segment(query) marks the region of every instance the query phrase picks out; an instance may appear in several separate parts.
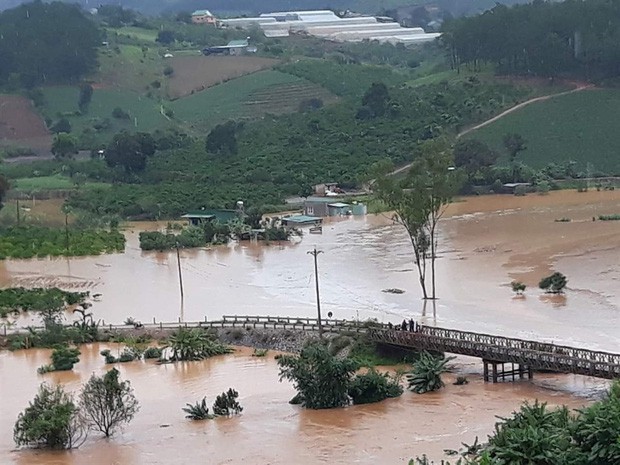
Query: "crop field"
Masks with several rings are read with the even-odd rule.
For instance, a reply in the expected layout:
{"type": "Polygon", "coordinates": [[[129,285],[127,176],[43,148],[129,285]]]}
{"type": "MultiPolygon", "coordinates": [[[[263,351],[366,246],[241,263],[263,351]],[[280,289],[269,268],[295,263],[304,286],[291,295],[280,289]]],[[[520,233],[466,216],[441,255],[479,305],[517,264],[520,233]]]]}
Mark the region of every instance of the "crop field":
{"type": "Polygon", "coordinates": [[[167,78],[163,75],[164,68],[168,64],[160,54],[159,48],[154,44],[150,47],[143,47],[135,45],[120,45],[116,48],[103,48],[99,54],[99,69],[96,75],[91,78],[95,81],[95,87],[112,88],[121,88],[125,90],[132,90],[136,92],[145,93],[149,90],[156,93],[154,88],[149,89],[150,83],[159,80],[164,87],[167,78]]]}
{"type": "Polygon", "coordinates": [[[289,74],[268,70],[241,77],[168,104],[174,111],[177,119],[187,122],[189,127],[196,132],[203,132],[220,123],[230,119],[250,119],[257,118],[268,112],[276,114],[296,110],[303,99],[314,97],[322,98],[325,104],[335,101],[336,97],[323,88],[308,81],[289,74]]]}
{"type": "Polygon", "coordinates": [[[123,129],[135,131],[151,131],[155,129],[168,126],[170,122],[160,113],[161,105],[155,101],[131,91],[111,89],[95,89],[87,115],[79,115],[77,106],[79,91],[78,87],[63,86],[43,88],[46,101],[44,112],[45,116],[55,121],[60,117],[66,117],[72,125],[72,132],[78,134],[86,128],[91,128],[98,124],[104,124],[105,128],[94,132],[95,140],[107,140],[113,134],[123,129]],[[112,116],[112,111],[117,107],[129,113],[129,119],[117,119],[112,116]]]}
{"type": "MultiPolygon", "coordinates": [[[[14,187],[19,190],[29,192],[47,190],[66,190],[75,189],[76,187],[74,183],[69,177],[58,175],[53,175],[51,176],[45,176],[26,178],[20,178],[14,181],[14,187]]],[[[88,182],[79,188],[81,189],[98,188],[105,188],[110,186],[110,184],[98,182],[88,182]]]]}
{"type": "Polygon", "coordinates": [[[49,150],[51,143],[51,137],[42,118],[37,114],[29,100],[23,97],[12,95],[0,95],[0,145],[4,145],[29,147],[38,150],[49,150]]]}
{"type": "Polygon", "coordinates": [[[502,148],[502,137],[508,133],[517,133],[525,137],[527,149],[518,156],[523,162],[534,167],[542,167],[551,162],[575,161],[581,169],[589,169],[592,173],[601,172],[609,174],[620,174],[620,157],[617,152],[620,145],[620,131],[618,131],[618,120],[620,116],[620,89],[597,89],[582,91],[531,104],[502,118],[487,126],[468,134],[467,138],[477,138],[484,141],[501,152],[505,152],[502,148]]]}
{"type": "Polygon", "coordinates": [[[242,76],[273,67],[278,61],[274,59],[258,57],[242,56],[209,56],[198,55],[194,56],[183,56],[166,59],[166,64],[171,66],[175,72],[168,82],[168,93],[171,98],[178,98],[242,76]]]}

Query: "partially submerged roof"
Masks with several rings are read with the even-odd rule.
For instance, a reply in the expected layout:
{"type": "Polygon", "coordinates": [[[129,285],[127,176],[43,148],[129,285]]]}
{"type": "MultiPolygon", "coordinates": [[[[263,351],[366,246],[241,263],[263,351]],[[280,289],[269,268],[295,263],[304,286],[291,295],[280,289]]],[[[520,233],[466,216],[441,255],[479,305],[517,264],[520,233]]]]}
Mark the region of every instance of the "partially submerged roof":
{"type": "Polygon", "coordinates": [[[303,215],[296,215],[288,217],[282,218],[282,221],[294,223],[298,224],[309,223],[322,222],[322,218],[313,216],[303,215]]]}
{"type": "Polygon", "coordinates": [[[341,208],[349,207],[350,205],[346,203],[338,202],[334,203],[330,203],[329,202],[328,207],[341,208]]]}
{"type": "Polygon", "coordinates": [[[182,218],[193,219],[216,220],[220,222],[225,223],[234,219],[238,217],[238,210],[216,209],[205,209],[203,210],[191,211],[180,217],[182,218]]]}
{"type": "Polygon", "coordinates": [[[202,212],[190,212],[186,214],[181,216],[181,218],[196,219],[214,219],[215,215],[206,213],[201,211],[202,212]]]}

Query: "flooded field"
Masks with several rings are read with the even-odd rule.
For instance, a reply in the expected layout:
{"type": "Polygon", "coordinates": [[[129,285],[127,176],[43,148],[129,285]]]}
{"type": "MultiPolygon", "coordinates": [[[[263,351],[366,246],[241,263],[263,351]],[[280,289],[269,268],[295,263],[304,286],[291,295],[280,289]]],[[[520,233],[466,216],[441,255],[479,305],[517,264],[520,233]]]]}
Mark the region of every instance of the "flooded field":
{"type": "MultiPolygon", "coordinates": [[[[82,348],[82,360],[71,373],[36,374],[36,368],[49,361],[49,350],[34,350],[0,354],[0,372],[12,375],[0,377],[3,401],[0,405],[0,463],[20,465],[190,465],[194,463],[271,465],[352,464],[403,464],[417,454],[426,453],[434,457],[441,457],[445,448],[458,447],[462,441],[472,443],[477,435],[482,439],[491,431],[497,415],[507,415],[525,399],[539,398],[553,405],[568,404],[573,407],[582,406],[586,401],[569,395],[540,388],[526,382],[500,385],[485,384],[477,377],[465,386],[449,385],[439,393],[421,395],[405,392],[401,398],[388,400],[377,404],[351,407],[344,409],[311,411],[287,404],[294,394],[291,384],[278,382],[278,368],[272,356],[259,359],[251,357],[249,349],[240,349],[233,355],[216,357],[207,361],[159,365],[149,362],[133,362],[119,365],[123,377],[131,380],[142,408],[133,422],[119,435],[108,440],[93,434],[80,449],[69,452],[12,451],[12,424],[17,415],[34,395],[41,380],[65,384],[68,389],[75,390],[93,373],[103,373],[104,367],[99,351],[107,347],[116,350],[114,346],[94,344],[82,348]],[[239,417],[201,422],[185,420],[181,407],[207,396],[209,401],[231,386],[238,390],[244,411],[239,417]]],[[[569,390],[584,390],[583,379],[564,377],[559,386],[569,390]]],[[[549,377],[548,381],[558,385],[557,378],[549,377]]]]}
{"type": "MultiPolygon", "coordinates": [[[[371,318],[396,322],[410,316],[426,324],[541,340],[619,352],[620,295],[620,221],[593,221],[599,214],[620,214],[620,192],[560,192],[542,196],[491,196],[465,199],[450,206],[442,223],[438,265],[438,302],[425,304],[421,301],[407,237],[386,215],[328,221],[322,235],[306,235],[298,242],[283,244],[232,244],[226,247],[180,252],[186,300],[180,302],[176,254],[139,251],[137,233],[156,224],[135,224],[129,232],[126,254],[72,259],[0,262],[0,286],[57,286],[103,294],[93,308],[96,317],[108,323],[121,323],[128,315],[144,322],[215,319],[225,314],[310,316],[315,312],[312,257],[306,253],[315,246],[324,252],[319,257],[322,309],[338,318],[371,318]],[[566,296],[549,297],[536,288],[538,280],[553,269],[565,274],[569,281],[566,296]],[[513,297],[509,283],[515,278],[528,284],[525,297],[513,297]],[[405,290],[399,296],[381,291],[392,287],[405,290]],[[571,222],[555,222],[568,217],[571,222]]],[[[277,382],[277,367],[272,358],[254,359],[245,351],[203,362],[158,366],[144,361],[122,365],[122,375],[132,380],[144,408],[121,436],[109,441],[93,438],[80,450],[69,453],[7,452],[12,448],[11,431],[17,413],[25,407],[44,378],[76,389],[91,373],[105,370],[97,344],[83,348],[82,360],[73,373],[36,375],[36,367],[48,362],[48,351],[0,352],[0,390],[4,401],[0,406],[0,463],[31,464],[191,464],[198,458],[215,463],[287,464],[334,463],[406,463],[412,456],[426,452],[440,458],[442,450],[490,433],[497,415],[507,415],[525,399],[539,398],[554,404],[584,405],[584,397],[601,391],[607,384],[586,378],[560,375],[536,375],[535,384],[491,385],[480,382],[480,361],[461,359],[460,372],[473,373],[469,386],[449,386],[440,393],[422,396],[406,393],[399,399],[336,411],[304,411],[287,403],[294,393],[290,384],[277,382]],[[241,417],[196,424],[185,420],[179,408],[208,394],[209,399],[231,386],[239,390],[245,409],[241,417]]]]}

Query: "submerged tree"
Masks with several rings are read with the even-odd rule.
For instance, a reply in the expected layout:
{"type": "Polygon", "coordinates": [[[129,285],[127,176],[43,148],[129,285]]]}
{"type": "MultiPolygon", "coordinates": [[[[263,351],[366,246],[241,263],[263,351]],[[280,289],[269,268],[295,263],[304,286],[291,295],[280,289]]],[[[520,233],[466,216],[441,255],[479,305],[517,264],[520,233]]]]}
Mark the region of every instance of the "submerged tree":
{"type": "Polygon", "coordinates": [[[454,169],[451,151],[444,141],[432,140],[419,145],[420,152],[403,179],[398,180],[388,172],[387,166],[379,167],[381,174],[374,182],[373,189],[378,198],[384,202],[389,209],[395,211],[394,220],[405,227],[413,248],[419,281],[424,299],[436,299],[436,286],[435,267],[437,240],[437,226],[452,196],[457,192],[461,178],[460,173],[454,169]],[[429,294],[426,283],[428,262],[430,262],[431,289],[429,294]]]}
{"type": "Polygon", "coordinates": [[[235,390],[229,387],[229,390],[217,396],[212,407],[213,413],[220,416],[230,416],[235,414],[239,414],[243,409],[237,400],[239,393],[235,390]]]}
{"type": "Polygon", "coordinates": [[[61,386],[51,387],[44,383],[40,386],[39,391],[26,409],[19,415],[14,428],[14,440],[18,446],[40,447],[56,449],[68,449],[79,446],[81,442],[85,437],[85,429],[78,416],[77,409],[70,394],[66,393],[61,386]]]}
{"type": "Polygon", "coordinates": [[[182,409],[186,414],[186,418],[197,421],[202,420],[210,419],[214,418],[214,415],[209,414],[209,409],[207,405],[206,397],[204,397],[201,402],[199,401],[194,404],[187,403],[182,409]]]}
{"type": "Polygon", "coordinates": [[[348,391],[351,379],[358,367],[358,363],[350,359],[340,359],[330,354],[328,348],[319,342],[305,346],[299,355],[281,355],[276,358],[280,369],[280,380],[285,379],[292,381],[298,393],[297,398],[303,407],[314,409],[323,409],[341,407],[349,403],[348,391]]]}
{"type": "Polygon", "coordinates": [[[412,371],[407,376],[408,385],[409,389],[419,394],[438,390],[444,386],[441,375],[447,371],[447,363],[456,357],[445,358],[441,358],[433,355],[428,352],[423,352],[415,363],[412,371]]]}
{"type": "Polygon", "coordinates": [[[547,292],[555,294],[561,294],[566,286],[568,282],[566,276],[558,272],[554,272],[553,274],[544,278],[539,281],[539,287],[547,292]]]}
{"type": "Polygon", "coordinates": [[[114,368],[101,377],[93,374],[82,390],[79,403],[80,413],[89,427],[99,431],[108,437],[124,424],[130,422],[139,410],[139,403],[134,394],[130,382],[119,380],[119,371],[114,368]]]}

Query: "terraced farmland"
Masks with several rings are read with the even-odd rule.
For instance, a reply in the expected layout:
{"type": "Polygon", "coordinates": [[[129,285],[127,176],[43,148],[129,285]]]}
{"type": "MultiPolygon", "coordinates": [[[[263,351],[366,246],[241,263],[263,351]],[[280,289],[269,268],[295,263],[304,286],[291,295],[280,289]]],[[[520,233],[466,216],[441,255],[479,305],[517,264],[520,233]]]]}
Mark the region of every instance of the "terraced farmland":
{"type": "Polygon", "coordinates": [[[298,110],[302,101],[313,98],[317,98],[322,100],[324,104],[334,103],[338,98],[319,85],[303,81],[289,84],[273,85],[253,92],[243,103],[243,107],[248,113],[255,114],[279,114],[293,112],[298,110]]]}

